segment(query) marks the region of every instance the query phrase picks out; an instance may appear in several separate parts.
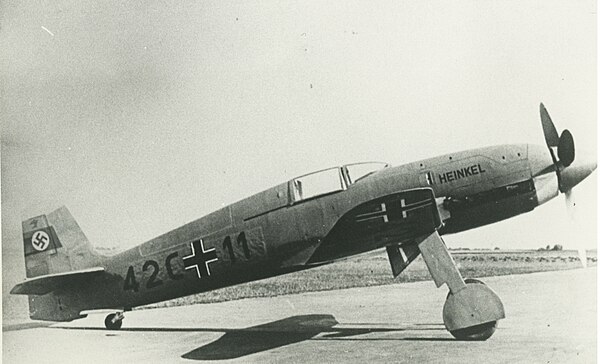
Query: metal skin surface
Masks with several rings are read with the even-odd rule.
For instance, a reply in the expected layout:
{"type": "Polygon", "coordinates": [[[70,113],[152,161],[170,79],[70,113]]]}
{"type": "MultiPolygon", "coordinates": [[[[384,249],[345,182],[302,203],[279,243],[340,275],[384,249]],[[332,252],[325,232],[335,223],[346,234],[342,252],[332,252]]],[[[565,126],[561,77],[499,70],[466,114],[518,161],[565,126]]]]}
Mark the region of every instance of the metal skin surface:
{"type": "MultiPolygon", "coordinates": [[[[309,268],[393,244],[409,244],[414,241],[414,233],[395,232],[396,235],[360,234],[360,224],[334,229],[356,207],[382,198],[381,210],[365,214],[368,221],[388,223],[386,199],[396,198],[404,206],[407,200],[424,191],[432,191],[440,220],[439,234],[455,233],[495,222],[530,211],[553,196],[551,191],[536,191],[542,177],[555,175],[547,148],[521,144],[495,146],[454,153],[394,167],[387,167],[352,184],[346,183],[343,190],[295,202],[293,179],[235,203],[115,256],[107,257],[96,255],[76,224],[61,228],[57,222],[49,224],[55,228],[63,246],[26,257],[29,278],[41,275],[97,267],[105,268],[102,274],[81,273],[81,279],[73,279],[65,286],[43,295],[30,295],[30,315],[35,320],[68,321],[82,317],[80,311],[101,309],[128,310],[134,307],[309,268]],[[197,266],[191,265],[199,255],[204,258],[197,266]]],[[[570,183],[574,185],[594,170],[595,165],[572,172],[570,183]]]]}

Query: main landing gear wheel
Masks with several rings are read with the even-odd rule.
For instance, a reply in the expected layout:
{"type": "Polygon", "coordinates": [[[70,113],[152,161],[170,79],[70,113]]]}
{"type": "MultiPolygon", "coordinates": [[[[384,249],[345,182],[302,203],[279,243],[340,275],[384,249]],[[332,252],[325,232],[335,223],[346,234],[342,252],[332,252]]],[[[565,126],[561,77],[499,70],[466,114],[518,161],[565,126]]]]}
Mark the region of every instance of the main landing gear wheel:
{"type": "Polygon", "coordinates": [[[110,330],[118,330],[121,328],[124,317],[123,313],[119,312],[117,313],[113,313],[106,316],[104,323],[105,323],[105,327],[110,330]]]}
{"type": "Polygon", "coordinates": [[[455,294],[449,293],[444,308],[443,313],[444,323],[449,332],[458,340],[471,341],[485,341],[493,335],[497,327],[497,323],[498,319],[504,318],[504,313],[503,306],[498,296],[488,287],[481,281],[474,279],[466,279],[465,282],[467,286],[455,294]],[[469,325],[470,322],[477,322],[486,321],[486,317],[489,321],[473,325],[469,325]]]}
{"type": "Polygon", "coordinates": [[[505,318],[504,306],[496,293],[480,281],[471,279],[464,280],[445,244],[436,231],[418,242],[419,249],[431,275],[437,287],[446,284],[450,292],[447,297],[443,310],[443,319],[446,329],[456,338],[460,340],[486,340],[494,333],[498,320],[505,318]]]}

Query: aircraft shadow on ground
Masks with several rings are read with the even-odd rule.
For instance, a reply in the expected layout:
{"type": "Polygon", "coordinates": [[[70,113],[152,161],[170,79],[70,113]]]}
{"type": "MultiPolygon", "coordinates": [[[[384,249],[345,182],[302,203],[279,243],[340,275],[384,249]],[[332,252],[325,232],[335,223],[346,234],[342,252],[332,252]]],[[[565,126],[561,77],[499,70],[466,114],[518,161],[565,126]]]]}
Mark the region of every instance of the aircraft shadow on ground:
{"type": "Polygon", "coordinates": [[[53,324],[55,323],[51,322],[26,322],[24,323],[20,323],[3,325],[2,330],[3,332],[8,331],[13,331],[29,329],[38,328],[49,327],[53,324]]]}
{"type": "MultiPolygon", "coordinates": [[[[307,315],[298,315],[260,325],[240,329],[220,328],[180,328],[136,327],[123,328],[119,331],[148,332],[224,332],[223,336],[216,340],[183,354],[181,358],[196,360],[222,360],[239,358],[253,354],[286,346],[308,340],[330,341],[345,340],[368,341],[402,340],[415,341],[445,341],[454,339],[444,336],[437,335],[425,337],[359,337],[371,333],[429,331],[447,332],[442,324],[431,324],[411,325],[411,327],[385,327],[381,324],[372,323],[356,323],[340,325],[334,316],[330,314],[311,314],[307,315]]],[[[55,329],[104,330],[104,328],[94,327],[59,327],[55,329]]]]}
{"type": "MultiPolygon", "coordinates": [[[[197,360],[217,360],[234,359],[312,339],[322,333],[328,333],[317,340],[336,340],[376,332],[391,332],[408,330],[403,328],[378,328],[374,327],[354,328],[333,327],[339,324],[334,316],[329,314],[312,314],[288,317],[284,319],[260,325],[237,330],[230,330],[217,340],[202,346],[182,355],[182,358],[197,360]]],[[[424,329],[420,328],[416,330],[443,330],[443,328],[434,328],[424,329]]]]}

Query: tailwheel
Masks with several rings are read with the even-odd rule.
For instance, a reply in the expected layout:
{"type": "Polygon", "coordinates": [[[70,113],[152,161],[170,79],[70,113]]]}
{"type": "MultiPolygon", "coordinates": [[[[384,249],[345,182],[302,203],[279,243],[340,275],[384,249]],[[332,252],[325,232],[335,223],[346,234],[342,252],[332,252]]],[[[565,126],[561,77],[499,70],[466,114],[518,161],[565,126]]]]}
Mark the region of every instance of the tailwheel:
{"type": "Polygon", "coordinates": [[[444,323],[448,331],[458,340],[473,341],[485,341],[493,335],[497,327],[497,321],[505,316],[502,303],[497,295],[481,281],[474,279],[465,279],[466,287],[455,293],[449,293],[443,311],[444,323]]]}
{"type": "Polygon", "coordinates": [[[121,312],[116,312],[118,313],[113,313],[106,316],[104,323],[105,323],[105,327],[110,330],[118,330],[121,328],[124,317],[124,314],[121,312]]]}

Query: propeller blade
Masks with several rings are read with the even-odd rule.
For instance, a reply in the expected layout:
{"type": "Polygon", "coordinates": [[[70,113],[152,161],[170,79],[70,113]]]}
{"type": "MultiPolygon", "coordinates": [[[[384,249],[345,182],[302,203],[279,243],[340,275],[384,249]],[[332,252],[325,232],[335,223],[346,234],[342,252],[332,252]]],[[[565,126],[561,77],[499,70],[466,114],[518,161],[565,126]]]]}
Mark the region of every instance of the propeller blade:
{"type": "Polygon", "coordinates": [[[574,140],[572,135],[569,131],[565,129],[561,134],[559,141],[558,148],[558,154],[559,160],[563,166],[567,167],[574,161],[575,155],[575,151],[574,140]]]}
{"type": "Polygon", "coordinates": [[[559,136],[557,131],[552,121],[548,112],[543,104],[544,103],[540,103],[540,113],[542,125],[547,146],[550,148],[559,146],[559,136]]]}
{"type": "Polygon", "coordinates": [[[575,156],[575,149],[573,136],[566,128],[559,137],[554,124],[551,119],[549,114],[543,103],[540,103],[540,115],[546,143],[552,158],[558,181],[560,191],[564,193],[568,187],[563,186],[561,179],[561,171],[566,167],[567,167],[573,163],[575,156]],[[556,154],[553,148],[557,148],[556,154]]]}
{"type": "MultiPolygon", "coordinates": [[[[576,210],[576,204],[572,189],[565,191],[565,200],[567,211],[571,221],[571,223],[573,226],[575,222],[576,210]]],[[[587,266],[587,254],[585,248],[581,246],[578,246],[578,256],[583,267],[586,268],[587,266]]],[[[577,245],[581,244],[581,241],[578,241],[577,245]]]]}

